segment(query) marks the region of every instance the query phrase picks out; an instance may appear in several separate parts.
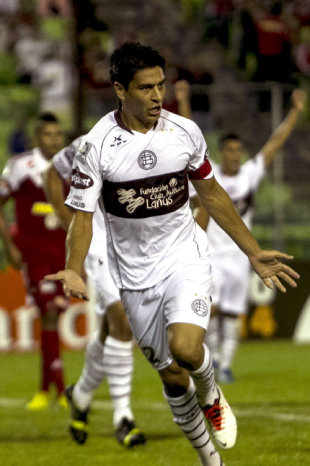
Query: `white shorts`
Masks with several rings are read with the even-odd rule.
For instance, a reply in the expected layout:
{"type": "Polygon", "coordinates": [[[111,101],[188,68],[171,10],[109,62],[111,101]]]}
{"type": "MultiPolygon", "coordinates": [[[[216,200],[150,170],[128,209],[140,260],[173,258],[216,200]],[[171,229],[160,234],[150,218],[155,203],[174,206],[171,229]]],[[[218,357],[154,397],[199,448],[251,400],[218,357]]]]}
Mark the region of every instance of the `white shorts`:
{"type": "Polygon", "coordinates": [[[226,312],[240,314],[246,313],[247,307],[249,287],[250,265],[247,256],[240,251],[236,251],[236,253],[224,255],[212,255],[211,258],[213,278],[212,289],[212,303],[218,306],[222,312],[226,312]]]}
{"type": "Polygon", "coordinates": [[[173,359],[168,346],[166,327],[172,323],[185,323],[197,325],[206,330],[209,322],[211,306],[210,290],[211,286],[211,269],[209,260],[201,260],[193,264],[180,265],[176,271],[155,286],[144,290],[121,290],[121,297],[136,341],[146,357],[155,369],[161,370],[170,365],[173,359]]]}
{"type": "Polygon", "coordinates": [[[120,301],[120,296],[119,291],[114,282],[108,268],[108,262],[106,257],[94,255],[89,253],[85,261],[85,270],[87,274],[90,294],[90,297],[95,303],[96,314],[103,315],[108,307],[118,301],[120,301]]]}

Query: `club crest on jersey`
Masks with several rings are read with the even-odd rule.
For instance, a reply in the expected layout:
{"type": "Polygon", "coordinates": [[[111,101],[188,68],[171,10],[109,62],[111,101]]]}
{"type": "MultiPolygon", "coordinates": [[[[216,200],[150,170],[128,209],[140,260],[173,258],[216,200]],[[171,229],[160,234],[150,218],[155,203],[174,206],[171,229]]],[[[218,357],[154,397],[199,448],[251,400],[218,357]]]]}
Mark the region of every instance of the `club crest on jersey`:
{"type": "Polygon", "coordinates": [[[124,189],[119,189],[118,188],[117,193],[119,195],[118,200],[121,204],[128,204],[126,207],[126,211],[130,214],[132,214],[140,205],[144,204],[145,201],[143,197],[139,197],[135,198],[133,197],[138,193],[133,189],[126,190],[124,189]]]}
{"type": "Polygon", "coordinates": [[[83,164],[86,164],[86,158],[91,148],[92,144],[86,141],[83,141],[79,147],[76,153],[75,158],[83,164]]]}
{"type": "Polygon", "coordinates": [[[138,158],[138,163],[141,169],[146,170],[150,170],[156,166],[157,162],[157,157],[155,153],[149,150],[145,150],[140,153],[140,154],[138,158]]]}
{"type": "Polygon", "coordinates": [[[201,317],[205,317],[208,313],[208,307],[206,302],[202,299],[196,299],[192,302],[191,306],[192,310],[199,316],[201,317]]]}
{"type": "Polygon", "coordinates": [[[71,184],[74,188],[79,189],[86,189],[92,186],[94,183],[91,177],[82,172],[77,168],[72,169],[71,181],[72,179],[71,184]]]}

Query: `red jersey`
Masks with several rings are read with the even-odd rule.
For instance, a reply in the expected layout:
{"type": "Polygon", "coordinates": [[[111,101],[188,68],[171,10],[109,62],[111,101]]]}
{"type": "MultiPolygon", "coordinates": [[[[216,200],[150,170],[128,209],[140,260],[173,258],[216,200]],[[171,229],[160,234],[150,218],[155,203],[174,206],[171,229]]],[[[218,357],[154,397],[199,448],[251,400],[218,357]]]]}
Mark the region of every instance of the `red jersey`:
{"type": "Polygon", "coordinates": [[[48,161],[43,155],[39,148],[34,148],[33,150],[12,157],[7,163],[0,179],[0,197],[13,197],[15,200],[16,212],[16,230],[13,234],[14,240],[17,246],[21,251],[26,262],[32,259],[37,260],[44,255],[45,261],[47,256],[57,260],[64,260],[65,256],[65,244],[66,232],[60,226],[57,218],[51,205],[47,202],[42,185],[42,171],[48,166],[48,161]]]}

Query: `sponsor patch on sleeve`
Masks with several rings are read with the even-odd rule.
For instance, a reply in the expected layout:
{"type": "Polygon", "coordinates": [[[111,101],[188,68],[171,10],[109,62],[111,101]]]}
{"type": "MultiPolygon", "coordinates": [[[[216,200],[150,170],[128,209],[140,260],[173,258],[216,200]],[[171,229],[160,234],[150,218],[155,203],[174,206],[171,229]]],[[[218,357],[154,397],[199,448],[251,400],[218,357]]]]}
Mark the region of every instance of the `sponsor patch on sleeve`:
{"type": "Polygon", "coordinates": [[[71,186],[72,186],[77,189],[86,189],[91,187],[94,183],[93,179],[85,173],[81,172],[78,168],[74,168],[72,171],[71,178],[71,186]]]}
{"type": "Polygon", "coordinates": [[[77,160],[83,164],[86,164],[86,158],[92,146],[92,144],[86,141],[82,141],[82,142],[77,151],[75,155],[76,160],[77,160]]]}

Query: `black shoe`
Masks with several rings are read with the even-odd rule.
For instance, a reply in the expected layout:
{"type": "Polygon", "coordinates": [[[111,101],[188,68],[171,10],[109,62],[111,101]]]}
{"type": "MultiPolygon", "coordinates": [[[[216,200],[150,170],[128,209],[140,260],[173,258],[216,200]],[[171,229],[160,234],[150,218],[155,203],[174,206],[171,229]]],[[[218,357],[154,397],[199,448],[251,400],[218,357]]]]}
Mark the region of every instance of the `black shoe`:
{"type": "Polygon", "coordinates": [[[139,444],[145,444],[146,440],[144,435],[139,428],[137,428],[134,422],[129,420],[125,417],[121,419],[115,432],[115,436],[118,442],[128,448],[132,447],[139,444]]]}
{"type": "Polygon", "coordinates": [[[71,421],[69,426],[69,430],[74,440],[79,444],[84,444],[87,438],[88,434],[88,426],[87,417],[89,410],[81,411],[78,409],[74,403],[72,393],[73,395],[74,384],[65,388],[64,392],[68,401],[70,407],[71,413],[71,421]]]}

